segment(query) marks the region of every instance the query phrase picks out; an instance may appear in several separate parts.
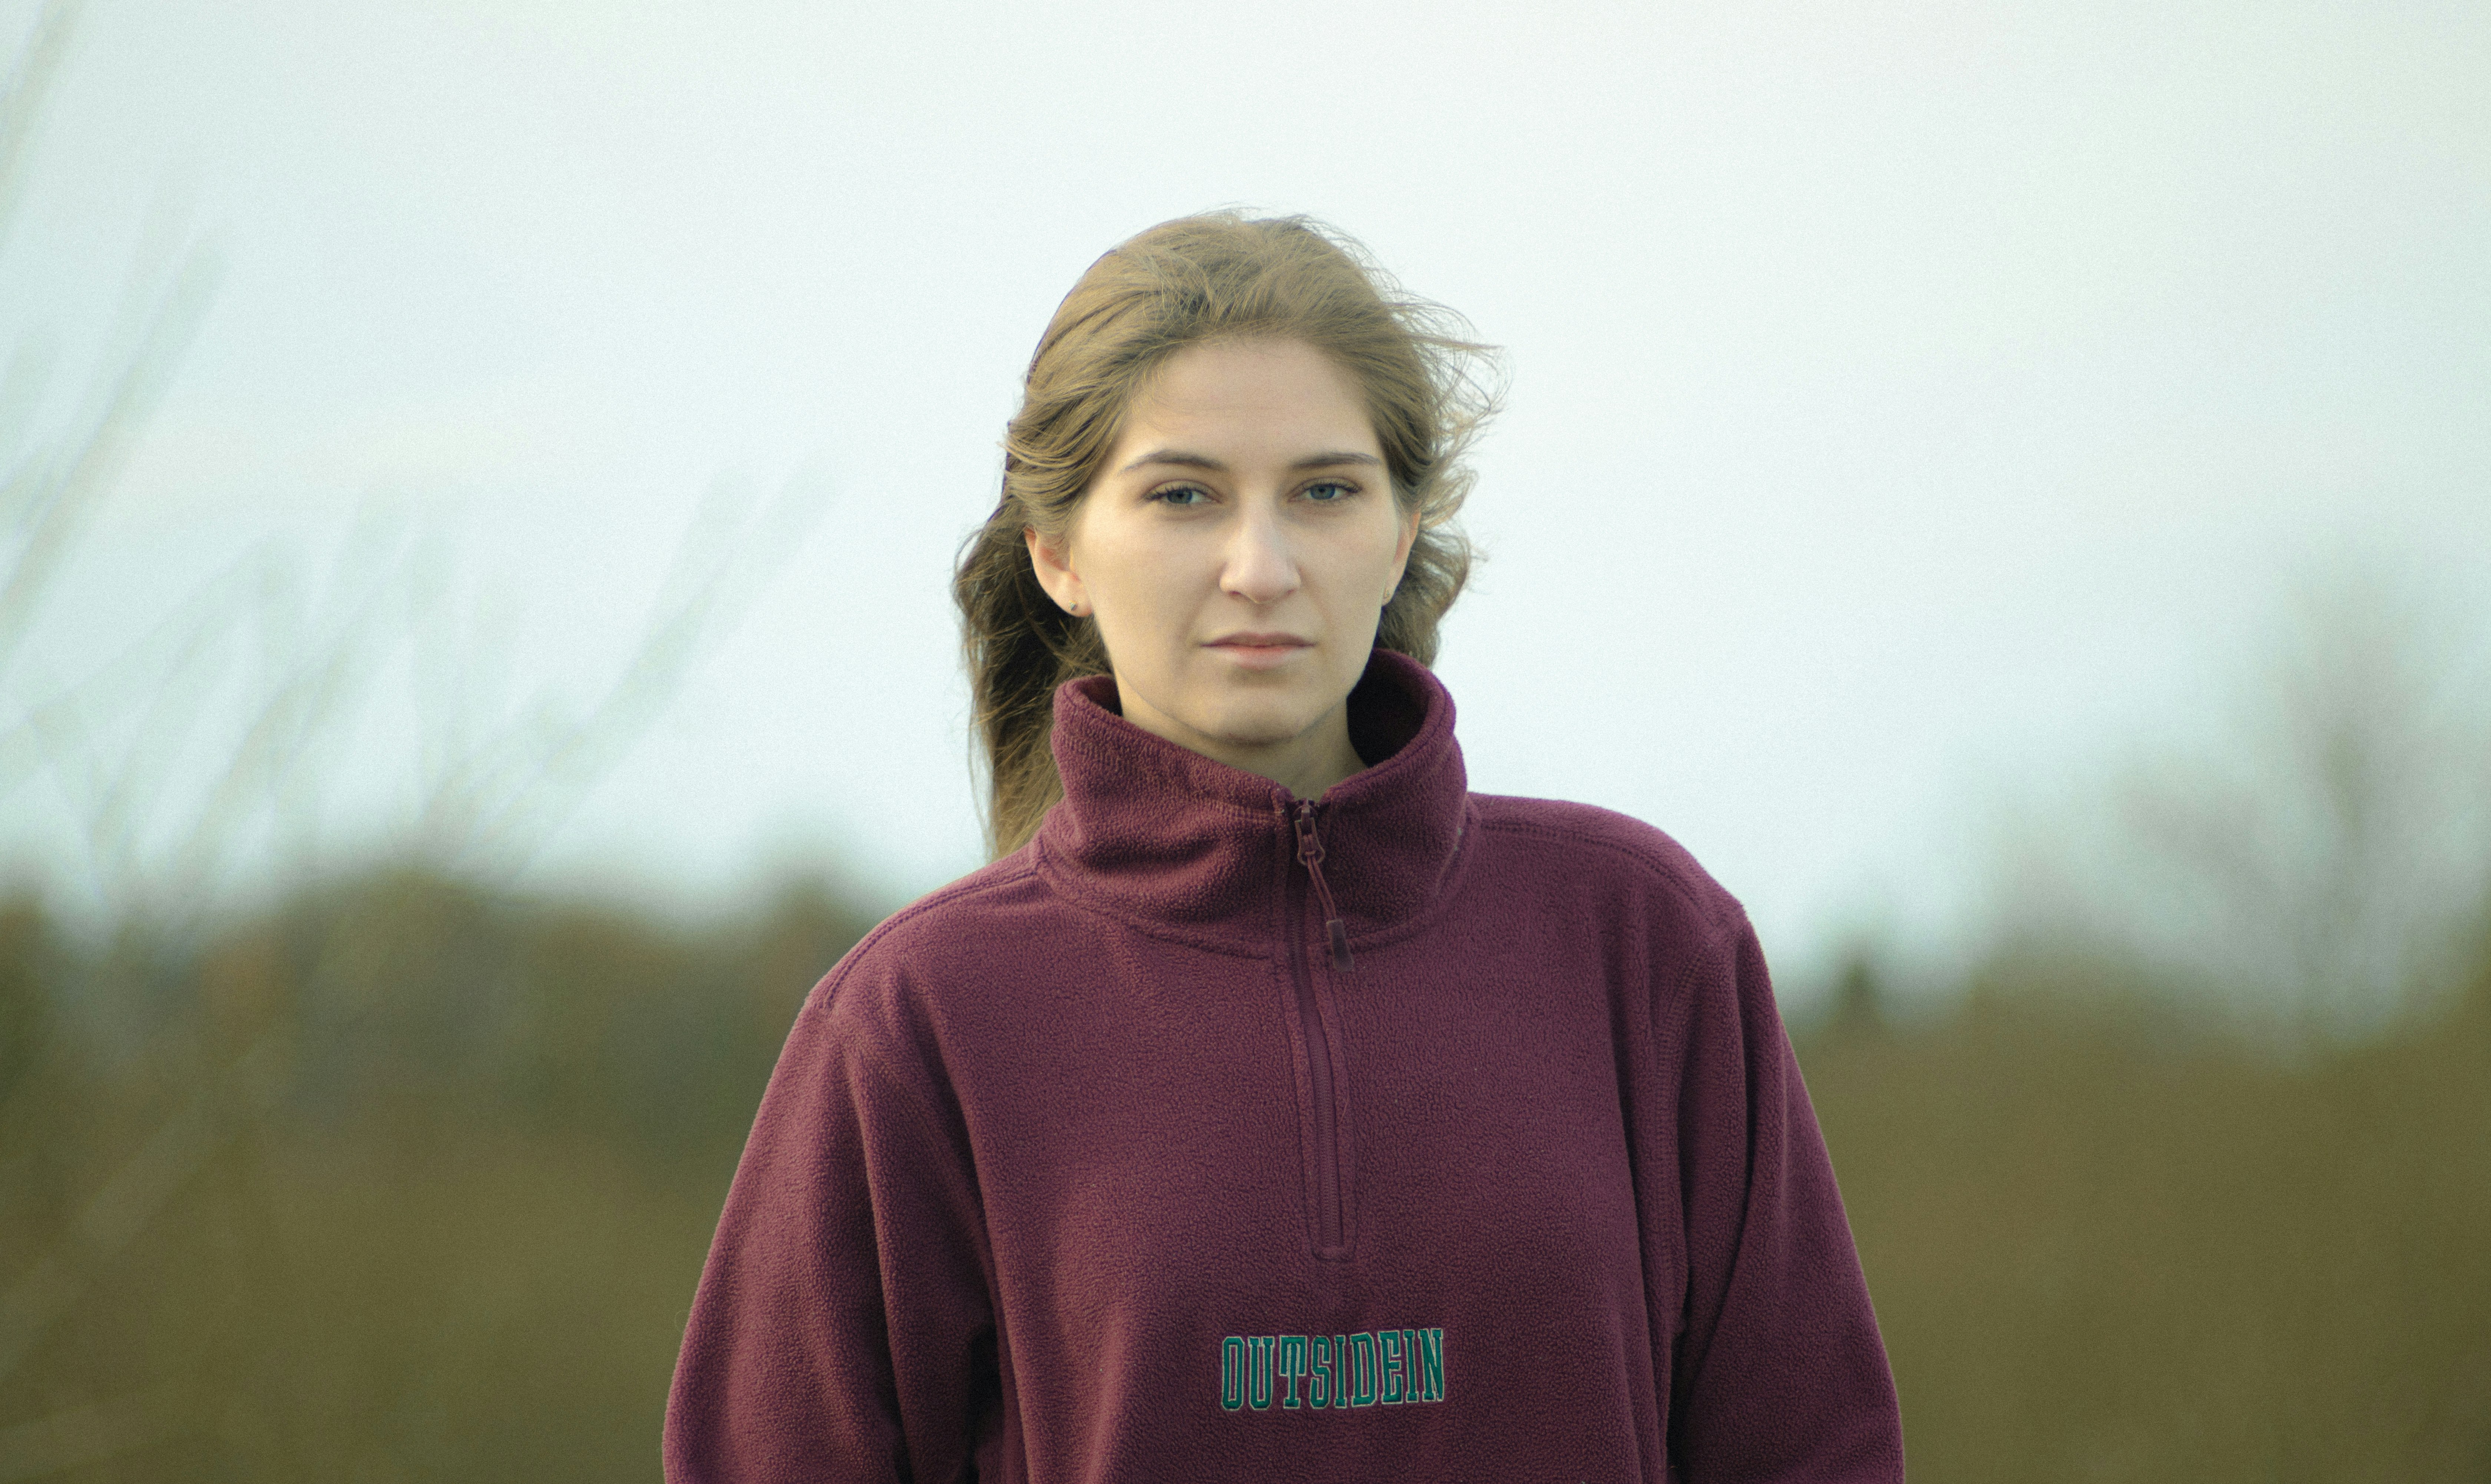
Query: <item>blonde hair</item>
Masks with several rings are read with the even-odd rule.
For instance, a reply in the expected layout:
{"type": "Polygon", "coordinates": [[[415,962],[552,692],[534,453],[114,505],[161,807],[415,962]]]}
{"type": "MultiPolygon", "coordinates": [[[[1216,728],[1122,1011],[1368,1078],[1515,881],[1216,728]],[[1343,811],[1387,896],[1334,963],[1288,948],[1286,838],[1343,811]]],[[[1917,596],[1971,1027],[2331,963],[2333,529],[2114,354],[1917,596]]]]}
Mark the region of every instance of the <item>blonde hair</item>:
{"type": "Polygon", "coordinates": [[[1401,584],[1382,612],[1375,645],[1429,664],[1437,652],[1439,622],[1466,583],[1474,550],[1452,521],[1473,481],[1462,456],[1497,400],[1480,372],[1491,355],[1448,309],[1404,294],[1349,238],[1304,217],[1253,218],[1222,212],[1179,218],[1150,228],[1099,258],[1072,287],[1047,325],[1027,371],[1022,405],[1007,427],[1001,499],[982,528],[963,545],[953,582],[987,776],[987,843],[997,858],[1024,845],[1063,790],[1049,746],[1053,692],[1064,681],[1109,671],[1095,623],[1061,610],[1040,586],[1022,534],[1025,527],[1057,541],[1118,437],[1131,397],[1174,353],[1216,340],[1278,338],[1302,341],[1333,359],[1362,388],[1396,499],[1420,523],[1401,584]]]}

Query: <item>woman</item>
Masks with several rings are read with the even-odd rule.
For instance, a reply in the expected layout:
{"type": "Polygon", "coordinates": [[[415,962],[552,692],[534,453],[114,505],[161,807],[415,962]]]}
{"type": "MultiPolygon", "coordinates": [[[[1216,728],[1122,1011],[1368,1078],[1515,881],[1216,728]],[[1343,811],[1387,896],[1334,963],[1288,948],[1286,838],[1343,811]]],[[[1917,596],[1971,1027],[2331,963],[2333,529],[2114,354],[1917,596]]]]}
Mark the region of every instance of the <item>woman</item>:
{"type": "Polygon", "coordinates": [[[995,862],[884,922],[816,987],[785,1047],[735,1180],[689,1321],[666,1424],[668,1477],[685,1480],[1885,1480],[1902,1476],[1895,1397],[1830,1168],[1742,909],[1664,834],[1599,808],[1468,793],[1449,696],[1425,667],[1468,561],[1451,519],[1467,483],[1458,456],[1485,403],[1460,370],[1471,348],[1311,223],[1216,215],[1163,223],[1099,259],[1058,309],[1032,362],[995,513],[964,553],[956,583],[987,759],[995,862]]]}

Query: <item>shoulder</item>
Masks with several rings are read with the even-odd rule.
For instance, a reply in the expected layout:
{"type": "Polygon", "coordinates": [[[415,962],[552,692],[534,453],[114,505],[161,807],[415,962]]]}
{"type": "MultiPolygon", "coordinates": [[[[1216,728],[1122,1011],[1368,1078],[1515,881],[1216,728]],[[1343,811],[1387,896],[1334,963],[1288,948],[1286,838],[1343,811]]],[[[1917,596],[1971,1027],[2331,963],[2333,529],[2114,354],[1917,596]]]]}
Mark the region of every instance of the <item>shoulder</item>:
{"type": "Polygon", "coordinates": [[[920,1015],[914,1006],[929,986],[977,981],[1007,970],[1032,936],[1061,919],[1063,905],[1038,876],[1030,850],[1023,849],[924,895],[886,918],[864,937],[814,985],[802,1015],[831,1020],[852,1032],[873,1034],[906,1033],[920,1015]]]}
{"type": "Polygon", "coordinates": [[[1645,910],[1701,931],[1704,936],[1735,936],[1748,930],[1743,906],[1672,835],[1632,816],[1593,804],[1509,796],[1473,794],[1482,842],[1501,873],[1518,872],[1571,889],[1638,899],[1645,910]]]}

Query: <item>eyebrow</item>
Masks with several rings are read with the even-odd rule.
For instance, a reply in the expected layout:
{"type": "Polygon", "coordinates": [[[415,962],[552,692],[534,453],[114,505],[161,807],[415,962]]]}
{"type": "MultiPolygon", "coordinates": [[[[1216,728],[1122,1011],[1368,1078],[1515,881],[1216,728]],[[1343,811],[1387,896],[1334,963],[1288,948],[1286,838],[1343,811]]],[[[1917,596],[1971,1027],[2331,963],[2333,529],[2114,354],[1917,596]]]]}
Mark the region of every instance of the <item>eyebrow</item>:
{"type": "MultiPolygon", "coordinates": [[[[1219,461],[1203,454],[1171,449],[1159,449],[1146,453],[1121,468],[1118,473],[1130,472],[1147,466],[1161,465],[1194,468],[1216,473],[1227,473],[1227,467],[1219,461]]],[[[1300,459],[1290,466],[1294,472],[1343,466],[1381,466],[1382,460],[1374,455],[1357,451],[1325,451],[1300,459]]]]}

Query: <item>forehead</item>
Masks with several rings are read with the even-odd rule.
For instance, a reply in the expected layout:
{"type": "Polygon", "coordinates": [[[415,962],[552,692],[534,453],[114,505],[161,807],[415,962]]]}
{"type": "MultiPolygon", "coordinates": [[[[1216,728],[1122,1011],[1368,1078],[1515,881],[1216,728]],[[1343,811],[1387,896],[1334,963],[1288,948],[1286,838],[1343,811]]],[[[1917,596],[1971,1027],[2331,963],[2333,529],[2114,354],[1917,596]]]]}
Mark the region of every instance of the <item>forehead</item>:
{"type": "Polygon", "coordinates": [[[1155,442],[1215,440],[1235,450],[1314,443],[1377,452],[1377,445],[1361,388],[1334,362],[1309,345],[1294,340],[1242,340],[1191,345],[1170,357],[1136,393],[1127,412],[1118,451],[1155,442]]]}

